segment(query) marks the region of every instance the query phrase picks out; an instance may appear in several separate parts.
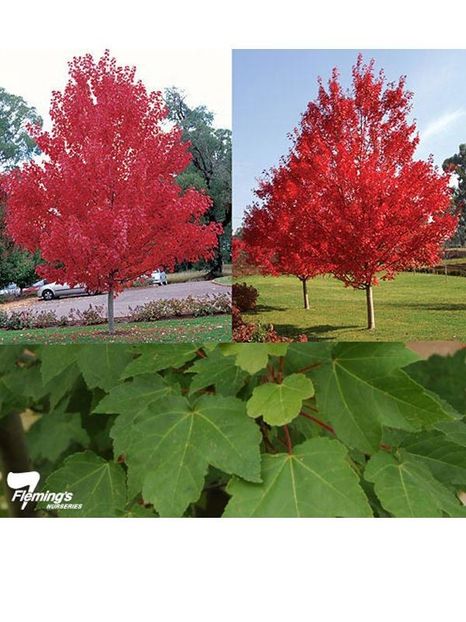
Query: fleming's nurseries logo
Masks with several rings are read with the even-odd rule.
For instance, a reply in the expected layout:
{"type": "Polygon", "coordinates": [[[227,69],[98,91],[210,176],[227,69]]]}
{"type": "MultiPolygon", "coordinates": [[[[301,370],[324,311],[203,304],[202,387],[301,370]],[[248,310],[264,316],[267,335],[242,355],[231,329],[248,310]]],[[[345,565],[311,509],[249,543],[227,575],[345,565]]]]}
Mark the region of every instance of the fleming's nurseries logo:
{"type": "Polygon", "coordinates": [[[40,474],[36,471],[16,473],[10,472],[7,476],[7,483],[10,489],[14,491],[12,495],[12,501],[21,503],[21,510],[25,509],[28,503],[46,503],[45,510],[58,510],[69,509],[78,510],[82,508],[82,504],[71,503],[73,499],[74,493],[67,491],[54,492],[48,491],[35,492],[40,480],[40,474]]]}

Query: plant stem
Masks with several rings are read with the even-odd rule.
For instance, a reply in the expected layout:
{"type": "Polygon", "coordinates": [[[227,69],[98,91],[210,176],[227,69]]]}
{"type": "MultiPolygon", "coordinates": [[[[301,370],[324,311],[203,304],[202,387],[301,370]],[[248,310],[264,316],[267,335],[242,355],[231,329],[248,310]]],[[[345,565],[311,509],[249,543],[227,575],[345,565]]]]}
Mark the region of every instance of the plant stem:
{"type": "Polygon", "coordinates": [[[292,454],[293,447],[288,427],[286,424],[284,427],[284,430],[286,439],[286,443],[287,449],[289,454],[292,454]]]}
{"type": "Polygon", "coordinates": [[[333,428],[329,425],[328,425],[319,419],[302,411],[301,411],[300,415],[312,421],[324,429],[335,435],[336,434],[333,428]]]}

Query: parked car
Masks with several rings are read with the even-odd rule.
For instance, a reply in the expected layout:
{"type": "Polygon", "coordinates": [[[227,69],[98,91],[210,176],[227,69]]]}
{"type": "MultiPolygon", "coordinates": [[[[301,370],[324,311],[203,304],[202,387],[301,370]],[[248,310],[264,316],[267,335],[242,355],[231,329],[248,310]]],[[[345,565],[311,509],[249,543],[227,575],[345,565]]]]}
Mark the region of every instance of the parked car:
{"type": "Polygon", "coordinates": [[[151,280],[152,284],[156,285],[157,284],[160,286],[164,285],[168,285],[168,281],[166,273],[163,269],[159,269],[161,270],[156,270],[152,272],[151,276],[151,280]]]}
{"type": "Polygon", "coordinates": [[[19,296],[21,292],[20,288],[15,284],[17,283],[11,283],[6,286],[6,287],[1,289],[0,292],[0,296],[19,296]]]}
{"type": "Polygon", "coordinates": [[[48,283],[45,279],[42,279],[32,284],[31,286],[23,288],[22,293],[25,294],[32,294],[37,293],[38,290],[42,287],[48,283]]]}
{"type": "Polygon", "coordinates": [[[86,294],[91,295],[91,291],[90,293],[85,285],[76,285],[72,287],[65,283],[61,284],[53,282],[45,284],[37,290],[37,296],[47,301],[56,298],[67,296],[84,295],[86,294]]]}

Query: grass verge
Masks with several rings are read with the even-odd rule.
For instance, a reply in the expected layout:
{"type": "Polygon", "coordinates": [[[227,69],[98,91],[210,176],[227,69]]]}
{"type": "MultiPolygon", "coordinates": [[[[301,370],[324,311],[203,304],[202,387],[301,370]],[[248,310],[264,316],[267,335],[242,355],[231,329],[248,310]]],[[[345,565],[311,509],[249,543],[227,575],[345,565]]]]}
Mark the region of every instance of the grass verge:
{"type": "Polygon", "coordinates": [[[106,325],[92,326],[80,326],[12,331],[0,330],[0,344],[66,343],[91,343],[102,342],[115,343],[119,342],[138,343],[163,343],[220,342],[231,341],[231,315],[217,315],[195,318],[167,320],[144,323],[117,323],[115,334],[110,336],[106,325]]]}
{"type": "Polygon", "coordinates": [[[466,278],[421,273],[401,273],[393,281],[383,282],[374,289],[376,328],[373,332],[366,329],[365,292],[344,287],[342,283],[330,277],[320,277],[309,281],[308,285],[311,308],[307,311],[302,308],[301,284],[296,277],[272,277],[254,276],[239,279],[259,289],[257,313],[243,313],[243,318],[248,321],[272,324],[279,334],[294,338],[303,332],[312,340],[369,341],[407,341],[456,340],[466,342],[466,278]]]}

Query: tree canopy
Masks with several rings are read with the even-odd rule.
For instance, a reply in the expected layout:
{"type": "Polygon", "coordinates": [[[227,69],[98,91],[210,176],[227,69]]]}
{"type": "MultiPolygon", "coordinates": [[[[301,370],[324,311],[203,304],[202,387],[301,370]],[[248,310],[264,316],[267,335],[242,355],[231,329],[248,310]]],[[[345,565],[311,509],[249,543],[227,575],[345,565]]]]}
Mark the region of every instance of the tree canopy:
{"type": "Polygon", "coordinates": [[[188,185],[182,189],[175,179],[185,171],[191,160],[188,143],[184,141],[179,126],[167,127],[168,112],[160,92],[148,92],[142,82],[136,79],[134,67],[119,67],[108,51],[97,61],[90,54],[73,58],[69,65],[69,79],[64,91],[52,93],[51,111],[52,127],[50,131],[33,130],[33,136],[44,155],[43,161],[28,163],[10,173],[6,182],[8,197],[7,223],[9,231],[14,240],[32,252],[40,248],[44,264],[37,269],[47,280],[87,285],[88,289],[109,292],[109,330],[113,329],[113,297],[127,283],[161,265],[170,270],[182,260],[195,261],[213,258],[223,228],[216,222],[205,222],[204,216],[210,209],[211,201],[207,194],[188,185]]]}
{"type": "Polygon", "coordinates": [[[381,279],[392,279],[401,270],[418,266],[432,265],[438,261],[443,245],[456,229],[457,217],[451,210],[449,175],[438,170],[431,160],[416,160],[414,156],[418,140],[415,123],[409,120],[412,94],[407,90],[403,76],[397,83],[387,83],[383,71],[376,75],[373,61],[366,65],[360,54],[352,72],[352,85],[346,90],[341,86],[338,70],[334,69],[326,87],[320,79],[317,98],[309,103],[298,127],[293,131],[293,147],[277,169],[272,170],[267,181],[258,189],[259,204],[252,207],[244,223],[243,240],[250,243],[252,256],[276,256],[277,271],[293,273],[281,258],[287,254],[290,261],[296,255],[297,271],[303,272],[298,264],[309,256],[309,249],[316,250],[308,262],[311,273],[330,272],[347,286],[366,291],[369,329],[375,327],[371,287],[381,279]],[[274,221],[263,214],[274,213],[274,221]],[[274,243],[274,233],[279,243],[274,243]]]}
{"type": "Polygon", "coordinates": [[[178,180],[182,187],[193,186],[199,189],[204,189],[212,199],[212,204],[206,215],[207,222],[220,222],[223,228],[223,232],[220,236],[218,248],[214,256],[208,263],[212,275],[216,276],[222,272],[222,261],[231,261],[231,159],[232,147],[230,130],[214,127],[214,114],[204,106],[191,107],[187,104],[184,92],[177,88],[172,87],[165,90],[164,98],[169,111],[169,118],[183,129],[183,139],[189,141],[192,160],[186,169],[179,175],[178,180]]]}

